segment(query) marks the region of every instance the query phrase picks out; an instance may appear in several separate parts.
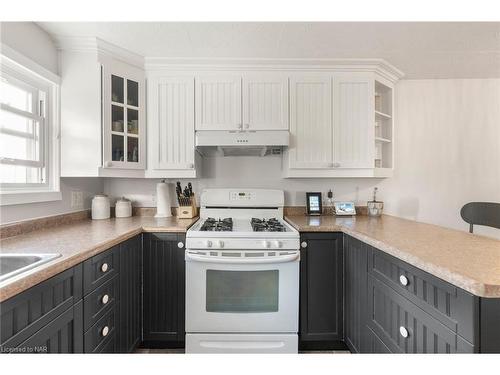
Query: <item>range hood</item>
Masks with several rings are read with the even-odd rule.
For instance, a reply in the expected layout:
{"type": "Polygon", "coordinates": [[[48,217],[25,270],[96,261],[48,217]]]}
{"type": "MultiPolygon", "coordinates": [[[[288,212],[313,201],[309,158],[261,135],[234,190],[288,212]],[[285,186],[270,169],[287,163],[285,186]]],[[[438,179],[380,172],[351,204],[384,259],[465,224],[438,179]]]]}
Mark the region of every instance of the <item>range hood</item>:
{"type": "Polygon", "coordinates": [[[275,155],[280,153],[281,147],[289,145],[289,132],[286,130],[272,130],[232,131],[204,130],[202,131],[196,131],[196,146],[202,155],[209,156],[213,155],[232,156],[263,156],[271,154],[275,155]]]}

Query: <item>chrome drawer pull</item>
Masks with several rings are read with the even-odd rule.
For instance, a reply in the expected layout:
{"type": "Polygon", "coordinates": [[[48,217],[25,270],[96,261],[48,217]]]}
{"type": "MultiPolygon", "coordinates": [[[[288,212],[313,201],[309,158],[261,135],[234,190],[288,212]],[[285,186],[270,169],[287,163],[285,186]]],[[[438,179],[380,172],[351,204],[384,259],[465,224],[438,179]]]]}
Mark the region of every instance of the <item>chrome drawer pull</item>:
{"type": "Polygon", "coordinates": [[[102,300],[102,304],[107,304],[109,300],[109,298],[108,294],[106,294],[102,297],[101,302],[102,300]]]}
{"type": "Polygon", "coordinates": [[[107,326],[106,326],[102,329],[101,334],[104,337],[108,335],[109,331],[109,327],[107,326]]]}
{"type": "Polygon", "coordinates": [[[399,330],[402,337],[404,338],[408,338],[409,334],[408,330],[405,327],[401,326],[399,330]]]}
{"type": "Polygon", "coordinates": [[[301,243],[301,247],[303,248],[307,248],[307,243],[308,242],[304,241],[301,243]]]}
{"type": "Polygon", "coordinates": [[[179,247],[177,248],[183,248],[184,246],[183,242],[178,242],[177,246],[179,247]]]}
{"type": "Polygon", "coordinates": [[[409,282],[408,278],[404,275],[400,275],[399,279],[400,283],[404,286],[406,286],[410,283],[409,282]]]}
{"type": "Polygon", "coordinates": [[[107,271],[108,269],[108,265],[107,263],[103,263],[101,267],[101,270],[103,273],[107,271]]]}

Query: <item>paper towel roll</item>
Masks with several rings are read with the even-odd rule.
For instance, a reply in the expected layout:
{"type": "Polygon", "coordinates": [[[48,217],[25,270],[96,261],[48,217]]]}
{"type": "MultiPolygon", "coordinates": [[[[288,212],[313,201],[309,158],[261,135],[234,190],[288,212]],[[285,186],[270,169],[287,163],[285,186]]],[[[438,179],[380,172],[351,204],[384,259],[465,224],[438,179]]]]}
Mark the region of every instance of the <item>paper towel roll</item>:
{"type": "Polygon", "coordinates": [[[156,190],[157,198],[157,212],[154,218],[163,218],[172,216],[171,210],[170,197],[169,193],[168,184],[164,180],[157,184],[156,190]]]}

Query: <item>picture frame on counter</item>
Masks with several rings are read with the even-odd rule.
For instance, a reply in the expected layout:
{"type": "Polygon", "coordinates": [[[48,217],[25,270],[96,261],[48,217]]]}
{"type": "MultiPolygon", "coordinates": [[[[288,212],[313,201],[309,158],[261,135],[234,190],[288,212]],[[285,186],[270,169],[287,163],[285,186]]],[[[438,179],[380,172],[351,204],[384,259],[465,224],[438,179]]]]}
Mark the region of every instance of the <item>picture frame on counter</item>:
{"type": "Polygon", "coordinates": [[[308,192],[306,193],[307,215],[321,215],[322,211],[322,193],[320,192],[308,192]]]}

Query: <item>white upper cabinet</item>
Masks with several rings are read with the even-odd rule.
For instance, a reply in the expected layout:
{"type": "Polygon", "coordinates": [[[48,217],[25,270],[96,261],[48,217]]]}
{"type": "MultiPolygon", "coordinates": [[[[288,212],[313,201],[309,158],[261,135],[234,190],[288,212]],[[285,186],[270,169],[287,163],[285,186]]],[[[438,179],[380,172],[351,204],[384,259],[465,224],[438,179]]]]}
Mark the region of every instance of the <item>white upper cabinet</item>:
{"type": "Polygon", "coordinates": [[[260,73],[262,74],[249,74],[243,76],[243,92],[242,96],[243,106],[243,129],[258,130],[288,130],[288,77],[285,75],[260,73]]]}
{"type": "Polygon", "coordinates": [[[145,169],[145,83],[144,74],[142,70],[127,66],[120,62],[114,62],[103,65],[103,168],[145,169]]]}
{"type": "Polygon", "coordinates": [[[196,130],[237,130],[242,128],[241,97],[241,75],[207,75],[205,76],[197,76],[196,81],[196,130]]]}
{"type": "Polygon", "coordinates": [[[189,77],[154,77],[148,79],[148,170],[147,175],[155,176],[154,170],[175,170],[168,174],[157,174],[165,177],[191,177],[195,174],[179,174],[178,170],[194,171],[195,164],[194,130],[194,76],[189,77]]]}
{"type": "Polygon", "coordinates": [[[288,151],[288,168],[305,169],[330,168],[333,166],[333,153],[332,144],[333,140],[332,115],[332,80],[331,75],[295,75],[290,78],[290,145],[288,151]]]}
{"type": "Polygon", "coordinates": [[[373,97],[374,87],[374,78],[372,74],[365,74],[339,73],[335,75],[334,86],[334,168],[373,168],[374,148],[374,121],[373,117],[374,109],[374,101],[373,97]]]}

